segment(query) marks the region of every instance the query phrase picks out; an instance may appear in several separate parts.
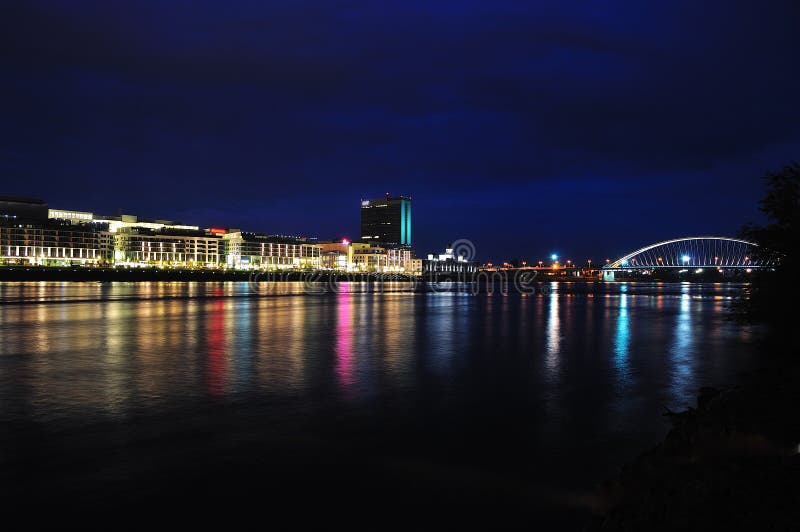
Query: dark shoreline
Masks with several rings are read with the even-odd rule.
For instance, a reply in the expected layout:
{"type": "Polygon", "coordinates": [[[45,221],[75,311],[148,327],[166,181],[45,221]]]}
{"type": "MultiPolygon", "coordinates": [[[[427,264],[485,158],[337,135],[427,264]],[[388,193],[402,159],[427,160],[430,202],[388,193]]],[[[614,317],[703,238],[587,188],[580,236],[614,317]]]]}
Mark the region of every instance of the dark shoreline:
{"type": "Polygon", "coordinates": [[[673,426],[663,441],[623,466],[619,476],[600,485],[592,499],[594,515],[586,530],[731,530],[795,530],[800,518],[800,487],[797,482],[800,472],[800,415],[796,412],[800,399],[800,364],[791,353],[763,360],[759,368],[741,374],[738,385],[726,389],[700,388],[696,407],[682,412],[665,411],[673,426]]]}
{"type": "Polygon", "coordinates": [[[276,272],[255,272],[236,270],[207,270],[144,268],[136,268],[34,267],[0,267],[0,281],[44,281],[69,282],[73,281],[84,282],[88,281],[103,282],[157,282],[161,281],[210,282],[255,282],[284,281],[288,282],[339,281],[367,282],[374,281],[413,281],[421,278],[398,274],[341,274],[333,272],[298,271],[276,272]]]}
{"type": "MultiPolygon", "coordinates": [[[[111,282],[157,282],[162,281],[183,282],[415,282],[419,283],[444,282],[478,283],[485,285],[490,282],[496,287],[505,282],[511,290],[515,285],[530,286],[553,282],[586,285],[607,283],[596,277],[550,276],[532,274],[530,270],[484,271],[469,275],[445,272],[410,275],[395,273],[345,273],[329,271],[249,271],[222,269],[134,268],[85,267],[0,266],[0,281],[111,282]]],[[[691,275],[685,276],[634,277],[617,279],[609,284],[633,282],[644,283],[672,282],[692,282],[737,283],[748,282],[752,279],[739,276],[727,277],[712,275],[691,275]]]]}

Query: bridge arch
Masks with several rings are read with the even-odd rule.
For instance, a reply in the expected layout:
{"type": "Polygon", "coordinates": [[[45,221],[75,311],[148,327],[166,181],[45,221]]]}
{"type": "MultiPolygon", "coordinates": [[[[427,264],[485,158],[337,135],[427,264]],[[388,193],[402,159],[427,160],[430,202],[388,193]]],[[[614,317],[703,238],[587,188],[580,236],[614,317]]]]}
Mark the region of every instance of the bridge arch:
{"type": "Polygon", "coordinates": [[[758,245],[752,242],[736,238],[712,236],[700,236],[679,238],[655,243],[636,250],[603,266],[604,270],[618,270],[674,268],[693,268],[714,267],[722,269],[741,268],[762,268],[772,266],[771,261],[758,258],[754,255],[758,245]]]}

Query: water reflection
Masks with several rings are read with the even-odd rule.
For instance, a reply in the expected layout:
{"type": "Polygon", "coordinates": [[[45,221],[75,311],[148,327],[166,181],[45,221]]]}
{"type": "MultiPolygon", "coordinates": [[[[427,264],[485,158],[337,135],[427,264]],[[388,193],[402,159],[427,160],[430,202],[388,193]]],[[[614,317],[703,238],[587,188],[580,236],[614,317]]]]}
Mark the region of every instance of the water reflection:
{"type": "Polygon", "coordinates": [[[683,397],[690,401],[693,397],[694,385],[691,373],[692,362],[695,356],[694,347],[694,332],[691,312],[692,308],[692,300],[687,287],[685,292],[680,298],[679,308],[674,329],[674,339],[670,351],[672,366],[671,370],[673,394],[678,397],[683,397]]]}
{"type": "Polygon", "coordinates": [[[561,325],[559,313],[560,297],[554,290],[549,296],[549,304],[547,325],[546,348],[546,366],[551,377],[555,379],[557,373],[559,368],[559,357],[561,345],[561,325]]]}
{"type": "Polygon", "coordinates": [[[209,304],[210,308],[206,320],[206,346],[208,391],[213,396],[221,396],[225,390],[226,369],[225,364],[226,354],[224,346],[225,336],[225,328],[224,313],[225,299],[219,299],[209,304]]]}
{"type": "MultiPolygon", "coordinates": [[[[242,283],[17,283],[0,285],[0,419],[32,416],[52,417],[105,415],[122,419],[134,410],[156,410],[201,400],[223,401],[253,395],[312,402],[322,398],[354,405],[372,400],[426,401],[440,393],[462,401],[506,395],[517,389],[543,418],[581,416],[578,402],[635,418],[647,401],[678,406],[692,399],[697,387],[736,370],[736,353],[745,353],[750,331],[724,319],[732,294],[730,287],[685,285],[619,285],[617,293],[577,295],[558,292],[529,298],[458,294],[371,293],[351,285],[342,293],[317,296],[302,295],[295,284],[284,288],[285,295],[256,296],[242,283]]],[[[556,437],[564,426],[551,423],[556,437]]]]}
{"type": "Polygon", "coordinates": [[[354,332],[352,320],[353,320],[352,296],[349,294],[341,294],[337,296],[337,321],[335,341],[336,343],[336,373],[339,385],[346,396],[352,397],[354,393],[353,389],[355,384],[354,368],[353,337],[354,332]]]}
{"type": "Polygon", "coordinates": [[[617,373],[616,384],[617,394],[623,394],[630,386],[630,382],[631,374],[629,366],[630,328],[628,301],[628,293],[622,293],[619,297],[619,312],[616,318],[616,334],[614,340],[614,365],[617,373]]]}

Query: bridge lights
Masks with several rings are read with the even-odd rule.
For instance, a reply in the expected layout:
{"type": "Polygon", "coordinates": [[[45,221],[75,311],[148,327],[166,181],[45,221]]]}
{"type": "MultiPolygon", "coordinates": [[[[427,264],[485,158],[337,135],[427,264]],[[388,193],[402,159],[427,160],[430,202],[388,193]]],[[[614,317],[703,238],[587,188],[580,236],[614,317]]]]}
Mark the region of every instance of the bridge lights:
{"type": "Polygon", "coordinates": [[[688,263],[691,259],[690,256],[686,255],[683,255],[682,258],[682,260],[684,264],[688,263]]]}

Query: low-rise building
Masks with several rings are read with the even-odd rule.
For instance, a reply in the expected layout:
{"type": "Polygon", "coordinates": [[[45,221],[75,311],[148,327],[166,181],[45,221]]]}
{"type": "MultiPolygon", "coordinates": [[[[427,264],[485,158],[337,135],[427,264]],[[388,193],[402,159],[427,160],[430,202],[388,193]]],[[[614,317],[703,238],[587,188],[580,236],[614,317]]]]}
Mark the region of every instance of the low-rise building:
{"type": "Polygon", "coordinates": [[[388,256],[386,248],[374,244],[366,243],[352,243],[352,270],[359,272],[384,272],[388,264],[388,256]]]}
{"type": "Polygon", "coordinates": [[[426,259],[422,261],[422,273],[443,273],[472,274],[477,272],[481,264],[476,261],[466,260],[464,257],[455,255],[452,247],[447,247],[444,253],[436,255],[430,253],[426,259]]]}
{"type": "Polygon", "coordinates": [[[104,226],[97,224],[87,224],[77,225],[49,220],[21,220],[13,218],[0,218],[0,264],[9,265],[40,265],[49,266],[94,265],[106,262],[108,258],[107,240],[103,235],[104,226]]]}
{"type": "Polygon", "coordinates": [[[343,272],[347,272],[352,271],[353,267],[352,257],[353,253],[352,243],[346,239],[339,241],[332,241],[320,242],[319,245],[321,252],[321,267],[325,269],[343,272]]]}
{"type": "Polygon", "coordinates": [[[288,269],[317,269],[321,267],[321,246],[310,242],[306,239],[237,231],[233,231],[223,234],[225,263],[228,268],[243,269],[279,270],[288,269]]]}
{"type": "Polygon", "coordinates": [[[221,237],[207,234],[203,231],[171,228],[152,229],[144,227],[129,226],[127,227],[118,227],[115,232],[109,232],[114,241],[114,264],[122,266],[158,266],[214,268],[219,266],[222,254],[221,237]]]}
{"type": "Polygon", "coordinates": [[[411,273],[412,267],[412,261],[414,257],[413,252],[409,247],[400,247],[398,248],[389,248],[387,251],[387,265],[385,271],[399,273],[411,273]]]}

